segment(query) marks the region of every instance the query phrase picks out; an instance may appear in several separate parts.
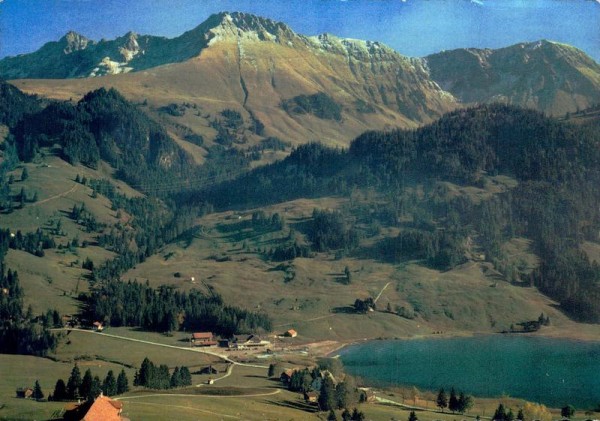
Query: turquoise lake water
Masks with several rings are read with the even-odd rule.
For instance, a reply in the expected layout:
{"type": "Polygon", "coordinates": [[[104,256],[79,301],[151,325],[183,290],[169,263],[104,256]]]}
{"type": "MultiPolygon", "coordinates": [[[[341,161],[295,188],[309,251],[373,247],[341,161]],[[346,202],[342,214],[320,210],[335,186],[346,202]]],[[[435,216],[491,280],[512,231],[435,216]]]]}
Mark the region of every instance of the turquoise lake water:
{"type": "Polygon", "coordinates": [[[600,405],[600,342],[591,342],[512,335],[490,335],[473,337],[444,339],[440,338],[407,340],[375,341],[351,346],[342,350],[340,356],[348,372],[380,385],[409,385],[428,390],[436,390],[443,386],[447,391],[452,387],[473,395],[494,397],[505,394],[556,407],[572,404],[577,408],[594,408],[600,405]]]}

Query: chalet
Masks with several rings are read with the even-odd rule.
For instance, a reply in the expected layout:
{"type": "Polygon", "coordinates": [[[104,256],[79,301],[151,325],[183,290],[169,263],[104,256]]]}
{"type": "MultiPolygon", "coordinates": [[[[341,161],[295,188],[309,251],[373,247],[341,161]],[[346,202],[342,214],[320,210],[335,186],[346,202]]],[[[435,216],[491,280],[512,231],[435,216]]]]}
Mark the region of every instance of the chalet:
{"type": "Polygon", "coordinates": [[[286,369],[288,370],[283,371],[280,376],[280,380],[282,384],[287,386],[290,383],[292,376],[298,369],[286,369]]]}
{"type": "Polygon", "coordinates": [[[293,329],[290,329],[286,331],[283,336],[288,337],[294,338],[295,337],[298,335],[297,331],[293,329]]]}
{"type": "Polygon", "coordinates": [[[102,395],[98,396],[94,401],[89,401],[79,404],[68,404],[65,408],[65,412],[62,418],[66,421],[124,421],[127,419],[120,416],[123,408],[123,402],[114,400],[102,395]]]}
{"type": "Polygon", "coordinates": [[[217,345],[217,341],[213,337],[212,332],[198,332],[192,334],[191,339],[191,345],[196,347],[201,346],[210,346],[217,345]]]}
{"type": "Polygon", "coordinates": [[[93,330],[99,332],[101,332],[104,328],[102,323],[98,321],[94,321],[96,322],[93,322],[93,330]]]}
{"type": "Polygon", "coordinates": [[[305,402],[310,403],[318,403],[319,393],[315,391],[308,391],[310,392],[305,392],[304,395],[305,402]]]}
{"type": "Polygon", "coordinates": [[[252,334],[250,335],[236,335],[229,343],[229,348],[240,349],[250,348],[265,347],[271,345],[270,341],[264,340],[257,335],[252,334]]]}
{"type": "Polygon", "coordinates": [[[33,389],[28,387],[24,388],[18,388],[16,391],[16,397],[19,398],[30,398],[33,394],[33,389]]]}

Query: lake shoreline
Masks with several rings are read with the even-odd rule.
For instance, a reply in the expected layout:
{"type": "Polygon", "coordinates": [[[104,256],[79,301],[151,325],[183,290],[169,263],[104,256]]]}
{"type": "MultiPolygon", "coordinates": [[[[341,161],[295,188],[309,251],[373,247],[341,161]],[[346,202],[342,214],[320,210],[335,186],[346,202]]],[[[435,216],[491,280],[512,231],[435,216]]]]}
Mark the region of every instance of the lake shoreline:
{"type": "Polygon", "coordinates": [[[568,340],[586,342],[600,342],[600,337],[589,333],[578,332],[561,328],[543,328],[539,331],[533,332],[496,332],[460,331],[437,334],[421,334],[401,337],[397,336],[357,339],[351,340],[325,341],[330,345],[321,350],[325,352],[315,353],[316,356],[333,358],[337,355],[331,355],[343,349],[353,345],[379,341],[408,341],[424,339],[448,339],[481,336],[493,336],[502,335],[520,337],[535,337],[553,339],[568,340]]]}
{"type": "Polygon", "coordinates": [[[600,370],[600,360],[594,356],[600,355],[600,341],[531,333],[523,334],[502,334],[470,332],[461,333],[460,335],[418,335],[406,338],[369,339],[340,343],[329,352],[328,356],[342,359],[348,373],[363,380],[368,385],[385,389],[397,387],[414,387],[431,390],[441,387],[455,386],[469,394],[492,399],[505,394],[556,408],[567,403],[573,403],[576,407],[590,408],[598,402],[592,402],[600,389],[591,374],[600,370]],[[443,343],[436,339],[449,340],[443,343]]]}

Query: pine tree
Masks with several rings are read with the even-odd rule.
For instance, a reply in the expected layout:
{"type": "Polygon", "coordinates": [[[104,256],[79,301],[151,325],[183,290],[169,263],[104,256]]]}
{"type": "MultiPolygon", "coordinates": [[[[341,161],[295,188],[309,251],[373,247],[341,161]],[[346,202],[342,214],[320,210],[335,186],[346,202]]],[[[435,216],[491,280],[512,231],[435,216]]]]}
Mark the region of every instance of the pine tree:
{"type": "Polygon", "coordinates": [[[146,357],[143,361],[140,369],[138,373],[137,385],[146,387],[150,387],[150,385],[153,381],[154,374],[155,368],[154,364],[146,357]]]}
{"type": "Polygon", "coordinates": [[[447,406],[448,408],[448,398],[443,388],[441,388],[438,393],[436,401],[437,406],[441,409],[442,413],[447,406]]]}
{"type": "Polygon", "coordinates": [[[177,388],[182,386],[182,381],[179,367],[175,367],[170,380],[170,387],[173,388],[177,388]]]}
{"type": "Polygon", "coordinates": [[[82,380],[81,376],[80,371],[77,365],[75,364],[72,370],[69,378],[67,384],[67,397],[70,399],[76,399],[79,395],[80,397],[79,390],[81,386],[82,380]]]}
{"type": "Polygon", "coordinates": [[[268,370],[268,375],[267,373],[268,378],[272,378],[274,376],[275,372],[275,366],[274,364],[270,364],[268,370]]]}
{"type": "Polygon", "coordinates": [[[332,380],[328,376],[323,379],[318,400],[318,403],[321,411],[327,411],[334,408],[336,404],[335,388],[332,380]]]}
{"type": "Polygon", "coordinates": [[[104,394],[108,396],[113,396],[117,395],[117,383],[116,379],[112,370],[109,370],[109,371],[103,382],[102,389],[104,394]]]}
{"type": "Polygon", "coordinates": [[[451,387],[450,397],[448,403],[448,407],[453,413],[457,411],[458,409],[458,400],[455,389],[451,387]]]}
{"type": "Polygon", "coordinates": [[[117,395],[119,395],[125,393],[129,391],[128,378],[123,368],[117,379],[117,395]]]}
{"type": "Polygon", "coordinates": [[[39,380],[36,380],[32,396],[34,399],[38,400],[38,401],[43,399],[44,398],[44,394],[39,383],[39,380]]]}
{"type": "Polygon", "coordinates": [[[333,409],[331,409],[328,415],[327,420],[328,421],[337,421],[337,417],[333,409]]]}
{"type": "Polygon", "coordinates": [[[191,374],[187,366],[183,366],[180,368],[181,386],[188,386],[192,385],[192,379],[191,374]]]}
{"type": "Polygon", "coordinates": [[[21,181],[23,181],[27,180],[28,176],[29,176],[28,172],[27,167],[23,167],[23,169],[21,175],[21,181]]]}
{"type": "Polygon", "coordinates": [[[525,418],[524,417],[523,409],[521,408],[520,408],[517,415],[517,419],[521,421],[524,421],[525,418]]]}
{"type": "Polygon", "coordinates": [[[79,389],[79,395],[80,397],[88,399],[92,386],[93,381],[93,377],[90,369],[88,368],[84,374],[79,389]]]}
{"type": "Polygon", "coordinates": [[[408,421],[418,421],[418,419],[414,411],[411,411],[408,418],[408,421]]]}
{"type": "Polygon", "coordinates": [[[90,389],[87,395],[87,399],[88,401],[92,401],[96,399],[102,392],[102,384],[100,379],[98,376],[94,376],[91,383],[90,388],[90,389]]]}
{"type": "Polygon", "coordinates": [[[505,420],[506,418],[506,411],[504,405],[501,403],[500,403],[493,416],[492,421],[496,421],[505,420]]]}
{"type": "Polygon", "coordinates": [[[68,398],[67,389],[67,388],[64,381],[62,379],[58,379],[55,386],[53,394],[53,400],[56,401],[62,401],[68,398]]]}

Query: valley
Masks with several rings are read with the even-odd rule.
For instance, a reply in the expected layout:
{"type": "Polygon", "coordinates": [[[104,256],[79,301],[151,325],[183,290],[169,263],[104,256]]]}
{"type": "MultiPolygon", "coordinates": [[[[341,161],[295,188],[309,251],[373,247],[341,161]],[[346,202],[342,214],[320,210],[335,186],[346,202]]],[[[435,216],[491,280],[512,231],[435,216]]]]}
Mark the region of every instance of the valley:
{"type": "MultiPolygon", "coordinates": [[[[116,397],[128,419],[185,419],[318,420],[357,408],[354,419],[407,419],[414,410],[419,420],[492,419],[498,405],[526,413],[524,421],[557,419],[571,398],[565,391],[550,409],[487,389],[467,390],[471,405],[449,412],[439,404],[438,389],[461,389],[459,377],[454,384],[425,381],[417,389],[400,377],[385,385],[347,374],[336,356],[351,344],[377,344],[382,339],[524,338],[597,342],[600,337],[600,195],[599,64],[574,47],[544,40],[497,49],[460,49],[418,58],[405,57],[380,42],[298,34],[283,23],[238,12],[215,14],[199,26],[175,38],[128,35],[96,42],[73,32],[33,53],[0,60],[0,99],[0,362],[0,419],[64,419],[66,402],[48,400],[58,379],[67,381],[74,366],[98,376],[97,390],[108,390],[106,377],[123,371],[130,388],[116,397]],[[14,398],[16,388],[32,387],[38,380],[45,394],[40,400],[14,398]],[[209,346],[197,346],[191,333],[210,333],[209,346]],[[192,374],[185,385],[175,374],[185,367],[192,374]],[[263,345],[239,345],[252,336],[263,345]]],[[[570,419],[591,420],[599,409],[590,400],[570,419]]]]}

